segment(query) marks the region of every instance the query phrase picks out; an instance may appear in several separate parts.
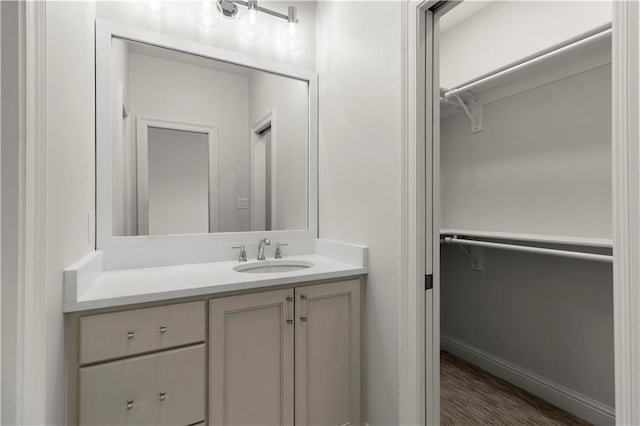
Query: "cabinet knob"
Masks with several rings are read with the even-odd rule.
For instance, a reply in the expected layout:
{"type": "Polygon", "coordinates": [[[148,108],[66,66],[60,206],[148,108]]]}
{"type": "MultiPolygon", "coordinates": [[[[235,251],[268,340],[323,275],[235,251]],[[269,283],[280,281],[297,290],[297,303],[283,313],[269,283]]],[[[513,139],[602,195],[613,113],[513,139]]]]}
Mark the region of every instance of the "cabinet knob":
{"type": "Polygon", "coordinates": [[[133,331],[128,331],[127,334],[127,339],[130,340],[134,338],[135,334],[135,332],[133,331]]]}
{"type": "Polygon", "coordinates": [[[132,410],[133,408],[134,400],[132,399],[128,399],[127,402],[127,406],[126,404],[127,410],[132,410]]]}
{"type": "Polygon", "coordinates": [[[162,390],[161,392],[160,390],[159,396],[159,400],[161,401],[165,401],[167,396],[167,395],[166,391],[162,390]]]}
{"type": "Polygon", "coordinates": [[[167,331],[167,327],[165,326],[161,326],[160,328],[160,332],[161,334],[165,334],[167,331]]]}

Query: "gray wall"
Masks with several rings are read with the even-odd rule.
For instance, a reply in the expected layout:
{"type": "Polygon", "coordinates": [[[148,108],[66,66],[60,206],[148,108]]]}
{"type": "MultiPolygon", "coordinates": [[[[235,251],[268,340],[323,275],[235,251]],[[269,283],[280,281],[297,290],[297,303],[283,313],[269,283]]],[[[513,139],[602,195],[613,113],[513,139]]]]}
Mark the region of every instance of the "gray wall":
{"type": "Polygon", "coordinates": [[[442,246],[441,306],[441,332],[443,336],[451,336],[612,407],[614,403],[613,281],[611,264],[490,249],[484,249],[485,271],[481,272],[470,270],[468,257],[456,246],[442,246]]]}
{"type": "Polygon", "coordinates": [[[612,208],[611,131],[611,66],[609,64],[483,105],[484,131],[471,134],[468,117],[460,114],[443,119],[441,152],[443,228],[447,228],[575,237],[611,238],[612,208]]]}

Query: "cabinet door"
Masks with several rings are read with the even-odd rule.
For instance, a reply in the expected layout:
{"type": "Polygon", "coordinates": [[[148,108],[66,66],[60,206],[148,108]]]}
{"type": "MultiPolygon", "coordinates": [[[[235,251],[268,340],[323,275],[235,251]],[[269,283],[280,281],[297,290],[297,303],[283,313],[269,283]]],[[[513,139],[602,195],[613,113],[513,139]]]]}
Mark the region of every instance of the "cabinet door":
{"type": "Polygon", "coordinates": [[[293,354],[294,346],[293,289],[219,298],[210,301],[210,398],[209,417],[211,425],[293,425],[293,403],[294,369],[293,354]]]}
{"type": "Polygon", "coordinates": [[[295,366],[296,372],[295,422],[297,426],[308,425],[360,425],[360,281],[356,279],[341,282],[297,288],[295,292],[296,306],[295,366]]]}

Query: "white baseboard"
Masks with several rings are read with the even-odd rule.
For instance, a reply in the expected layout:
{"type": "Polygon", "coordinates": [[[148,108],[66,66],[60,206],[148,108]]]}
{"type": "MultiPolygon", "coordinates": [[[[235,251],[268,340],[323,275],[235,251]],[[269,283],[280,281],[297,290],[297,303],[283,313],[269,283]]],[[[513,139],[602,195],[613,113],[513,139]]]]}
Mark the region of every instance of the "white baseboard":
{"type": "Polygon", "coordinates": [[[441,339],[441,349],[477,366],[494,375],[513,384],[526,391],[541,398],[558,407],[580,418],[597,425],[615,425],[615,413],[613,408],[563,386],[525,369],[452,337],[444,336],[441,339]]]}

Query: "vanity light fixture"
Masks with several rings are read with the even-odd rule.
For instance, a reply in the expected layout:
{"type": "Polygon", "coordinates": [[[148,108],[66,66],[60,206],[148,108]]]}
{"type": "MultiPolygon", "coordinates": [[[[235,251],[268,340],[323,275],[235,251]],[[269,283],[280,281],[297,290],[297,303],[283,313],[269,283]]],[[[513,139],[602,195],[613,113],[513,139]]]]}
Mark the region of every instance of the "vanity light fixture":
{"type": "Polygon", "coordinates": [[[217,25],[221,15],[219,7],[217,0],[200,0],[195,4],[194,11],[197,22],[202,26],[206,28],[211,28],[217,25]]]}
{"type": "Polygon", "coordinates": [[[265,24],[264,19],[258,11],[257,8],[257,0],[249,0],[248,3],[247,10],[242,14],[238,20],[239,31],[247,40],[254,41],[261,39],[265,31],[265,24]]]}
{"type": "Polygon", "coordinates": [[[160,14],[164,13],[165,9],[165,5],[163,1],[164,0],[148,0],[144,2],[144,4],[145,8],[152,13],[156,14],[160,14]]]}
{"type": "Polygon", "coordinates": [[[298,24],[297,15],[297,10],[295,6],[288,6],[288,12],[287,23],[282,28],[280,32],[280,38],[285,48],[291,51],[299,50],[303,43],[303,35],[298,24]]]}
{"type": "Polygon", "coordinates": [[[299,49],[303,43],[302,32],[298,26],[297,11],[296,6],[289,6],[287,15],[257,5],[257,0],[198,0],[194,8],[194,12],[197,22],[204,27],[211,28],[218,23],[220,16],[233,20],[238,14],[238,6],[247,7],[246,11],[240,15],[238,21],[239,31],[247,40],[256,41],[264,37],[266,26],[263,15],[269,15],[286,21],[279,33],[280,40],[286,49],[293,51],[299,49]]]}

